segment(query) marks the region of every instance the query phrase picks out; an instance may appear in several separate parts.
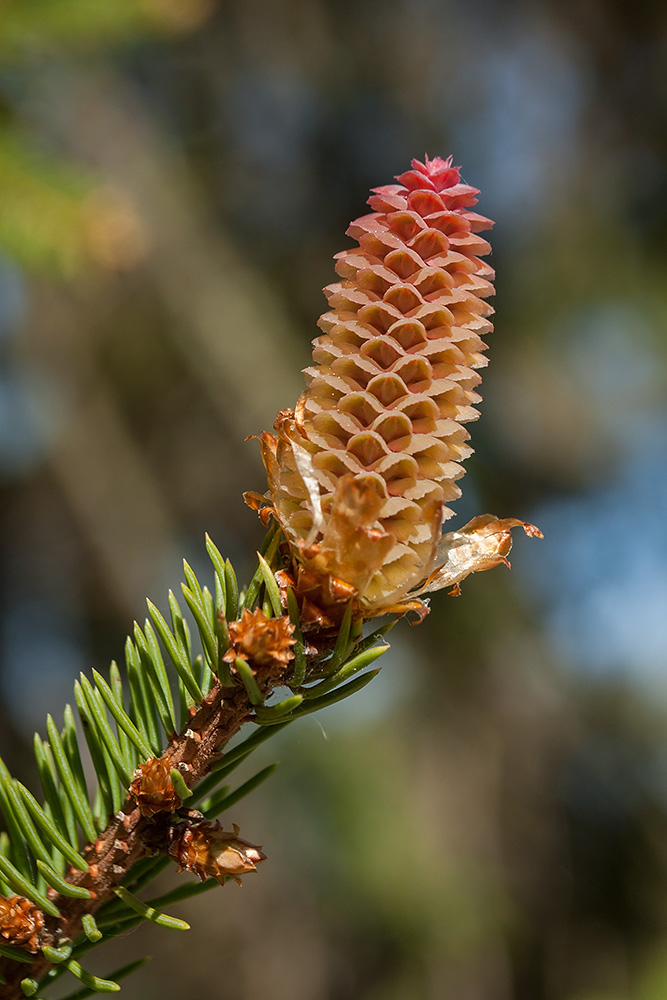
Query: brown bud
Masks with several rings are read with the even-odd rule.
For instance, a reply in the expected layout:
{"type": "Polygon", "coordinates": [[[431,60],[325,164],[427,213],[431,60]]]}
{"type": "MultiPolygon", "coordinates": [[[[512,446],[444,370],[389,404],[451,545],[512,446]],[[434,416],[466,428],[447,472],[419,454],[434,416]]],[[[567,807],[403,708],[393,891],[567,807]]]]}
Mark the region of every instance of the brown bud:
{"type": "Polygon", "coordinates": [[[233,662],[238,657],[251,661],[256,666],[266,666],[280,669],[288,664],[293,658],[292,647],[296,641],[293,637],[294,627],[287,616],[276,618],[268,618],[261,609],[257,607],[254,611],[244,610],[241,618],[228,624],[229,635],[231,646],[223,658],[228,662],[233,662]]]}
{"type": "Polygon", "coordinates": [[[39,950],[39,936],[44,926],[44,914],[36,905],[26,898],[17,895],[13,895],[8,898],[0,897],[0,934],[5,941],[11,945],[21,947],[30,952],[35,953],[39,950]]]}
{"type": "Polygon", "coordinates": [[[260,847],[238,837],[239,827],[233,823],[233,832],[225,833],[218,820],[214,824],[206,820],[185,826],[178,831],[169,853],[178,863],[179,871],[185,869],[194,873],[203,881],[212,876],[222,885],[228,875],[241,885],[240,876],[256,870],[256,865],[267,858],[260,847]]]}
{"type": "Polygon", "coordinates": [[[149,759],[136,770],[129,790],[137,802],[142,816],[149,818],[160,812],[172,812],[180,807],[181,801],[175,790],[170,774],[170,767],[166,759],[162,757],[149,759]]]}

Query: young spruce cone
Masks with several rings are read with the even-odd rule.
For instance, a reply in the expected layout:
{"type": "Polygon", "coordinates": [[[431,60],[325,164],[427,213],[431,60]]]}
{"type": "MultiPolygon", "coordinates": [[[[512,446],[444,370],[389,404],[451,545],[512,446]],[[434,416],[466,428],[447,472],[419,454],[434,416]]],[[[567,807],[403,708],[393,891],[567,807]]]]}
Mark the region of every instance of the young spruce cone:
{"type": "Polygon", "coordinates": [[[424,606],[413,598],[425,592],[456,584],[470,573],[503,563],[511,545],[510,528],[521,524],[530,535],[540,532],[518,520],[482,515],[458,531],[442,536],[441,525],[452,513],[447,504],[460,495],[461,461],[471,454],[465,423],[478,418],[477,369],[485,366],[483,335],[493,330],[490,322],[493,269],[479,258],[490,251],[490,244],[478,234],[493,223],[471,210],[479,191],[460,181],[459,169],[446,160],[428,158],[397,178],[398,184],[377,188],[368,200],[373,212],[354,221],[347,232],[359,246],[337,254],[336,270],[342,280],[325,289],[330,308],[318,322],[325,334],[314,341],[313,366],[305,370],[309,385],[294,409],[278,413],[274,435],[265,432],[261,439],[272,507],[290,543],[295,562],[296,587],[303,607],[320,627],[352,598],[361,617],[424,606]]]}

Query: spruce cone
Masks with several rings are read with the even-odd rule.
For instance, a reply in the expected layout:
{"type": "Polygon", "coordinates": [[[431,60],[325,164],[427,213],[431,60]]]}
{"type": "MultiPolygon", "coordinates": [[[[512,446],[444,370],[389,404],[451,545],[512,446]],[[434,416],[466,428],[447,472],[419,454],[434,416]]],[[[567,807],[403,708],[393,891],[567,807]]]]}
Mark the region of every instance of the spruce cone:
{"type": "MultiPolygon", "coordinates": [[[[346,603],[353,592],[361,617],[414,606],[417,594],[455,584],[471,572],[503,562],[511,546],[510,528],[523,522],[483,515],[458,532],[442,536],[441,525],[452,513],[447,504],[461,494],[456,481],[465,473],[460,462],[471,454],[465,423],[478,417],[477,369],[485,365],[483,335],[491,331],[492,269],[480,259],[491,247],[478,233],[493,224],[471,210],[479,191],[461,182],[459,172],[448,160],[428,158],[397,178],[398,184],[377,188],[368,200],[373,212],[354,221],[347,232],[360,246],[338,254],[336,269],[342,280],[324,289],[331,309],[318,322],[325,334],[314,341],[313,366],[305,370],[309,384],[295,408],[278,413],[274,436],[265,432],[261,439],[273,509],[288,539],[295,559],[297,592],[301,576],[312,600],[314,589],[325,614],[333,607],[332,581],[341,581],[346,603]]],[[[531,535],[538,529],[523,525],[531,535]]]]}

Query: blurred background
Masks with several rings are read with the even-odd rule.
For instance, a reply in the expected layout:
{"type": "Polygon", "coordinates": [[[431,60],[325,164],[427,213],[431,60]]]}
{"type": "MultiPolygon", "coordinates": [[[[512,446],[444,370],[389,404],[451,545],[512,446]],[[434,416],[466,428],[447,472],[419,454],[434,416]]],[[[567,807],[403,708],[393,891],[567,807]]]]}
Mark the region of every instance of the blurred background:
{"type": "Polygon", "coordinates": [[[483,385],[484,401],[455,525],[483,512],[526,518],[544,529],[543,543],[517,538],[511,575],[501,570],[468,579],[458,601],[438,594],[422,627],[398,624],[384,671],[362,695],[282,733],[238,779],[279,758],[278,775],[228,815],[270,855],[259,875],[174,909],[193,923],[189,935],[140,930],[91,956],[90,968],[102,975],[147,950],[155,960],[122,987],[128,1000],[190,996],[250,1000],[665,1000],[667,985],[667,6],[645,0],[471,0],[5,0],[0,7],[0,753],[20,778],[31,783],[31,733],[70,699],[75,675],[122,655],[123,638],[148,594],[164,608],[167,589],[179,585],[183,555],[203,573],[205,530],[245,576],[262,537],[259,522],[242,504],[241,490],[266,488],[256,443],[243,438],[271,427],[276,410],[296,402],[332,266],[349,220],[364,213],[368,190],[406,169],[413,156],[452,154],[466,181],[482,189],[479,211],[496,220],[497,320],[483,385]]]}

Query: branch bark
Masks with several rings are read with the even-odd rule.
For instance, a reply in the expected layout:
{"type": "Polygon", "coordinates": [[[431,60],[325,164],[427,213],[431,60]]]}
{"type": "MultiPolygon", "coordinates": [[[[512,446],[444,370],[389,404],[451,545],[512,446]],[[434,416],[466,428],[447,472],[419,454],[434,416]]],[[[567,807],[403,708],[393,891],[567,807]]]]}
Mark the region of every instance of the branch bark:
{"type": "MultiPolygon", "coordinates": [[[[113,897],[114,892],[136,862],[155,850],[154,821],[143,816],[133,795],[129,792],[122,809],[113,817],[96,842],[86,846],[83,855],[90,867],[87,873],[71,868],[66,880],[73,885],[86,887],[91,893],[91,899],[65,897],[49,889],[49,894],[62,913],[58,920],[45,914],[44,943],[74,940],[82,933],[82,916],[92,914],[113,897]]],[[[217,681],[204,701],[181,732],[163,753],[170,769],[178,767],[188,787],[194,788],[219,758],[221,750],[252,717],[253,708],[244,685],[224,688],[217,681]]],[[[27,975],[39,981],[54,965],[39,951],[31,966],[0,958],[0,972],[7,980],[2,992],[3,1000],[25,1000],[20,984],[27,975]]],[[[266,698],[279,680],[270,665],[257,667],[255,678],[262,693],[266,698]]],[[[183,821],[174,813],[172,819],[174,823],[183,821]]],[[[159,818],[164,827],[164,812],[159,818]]]]}

